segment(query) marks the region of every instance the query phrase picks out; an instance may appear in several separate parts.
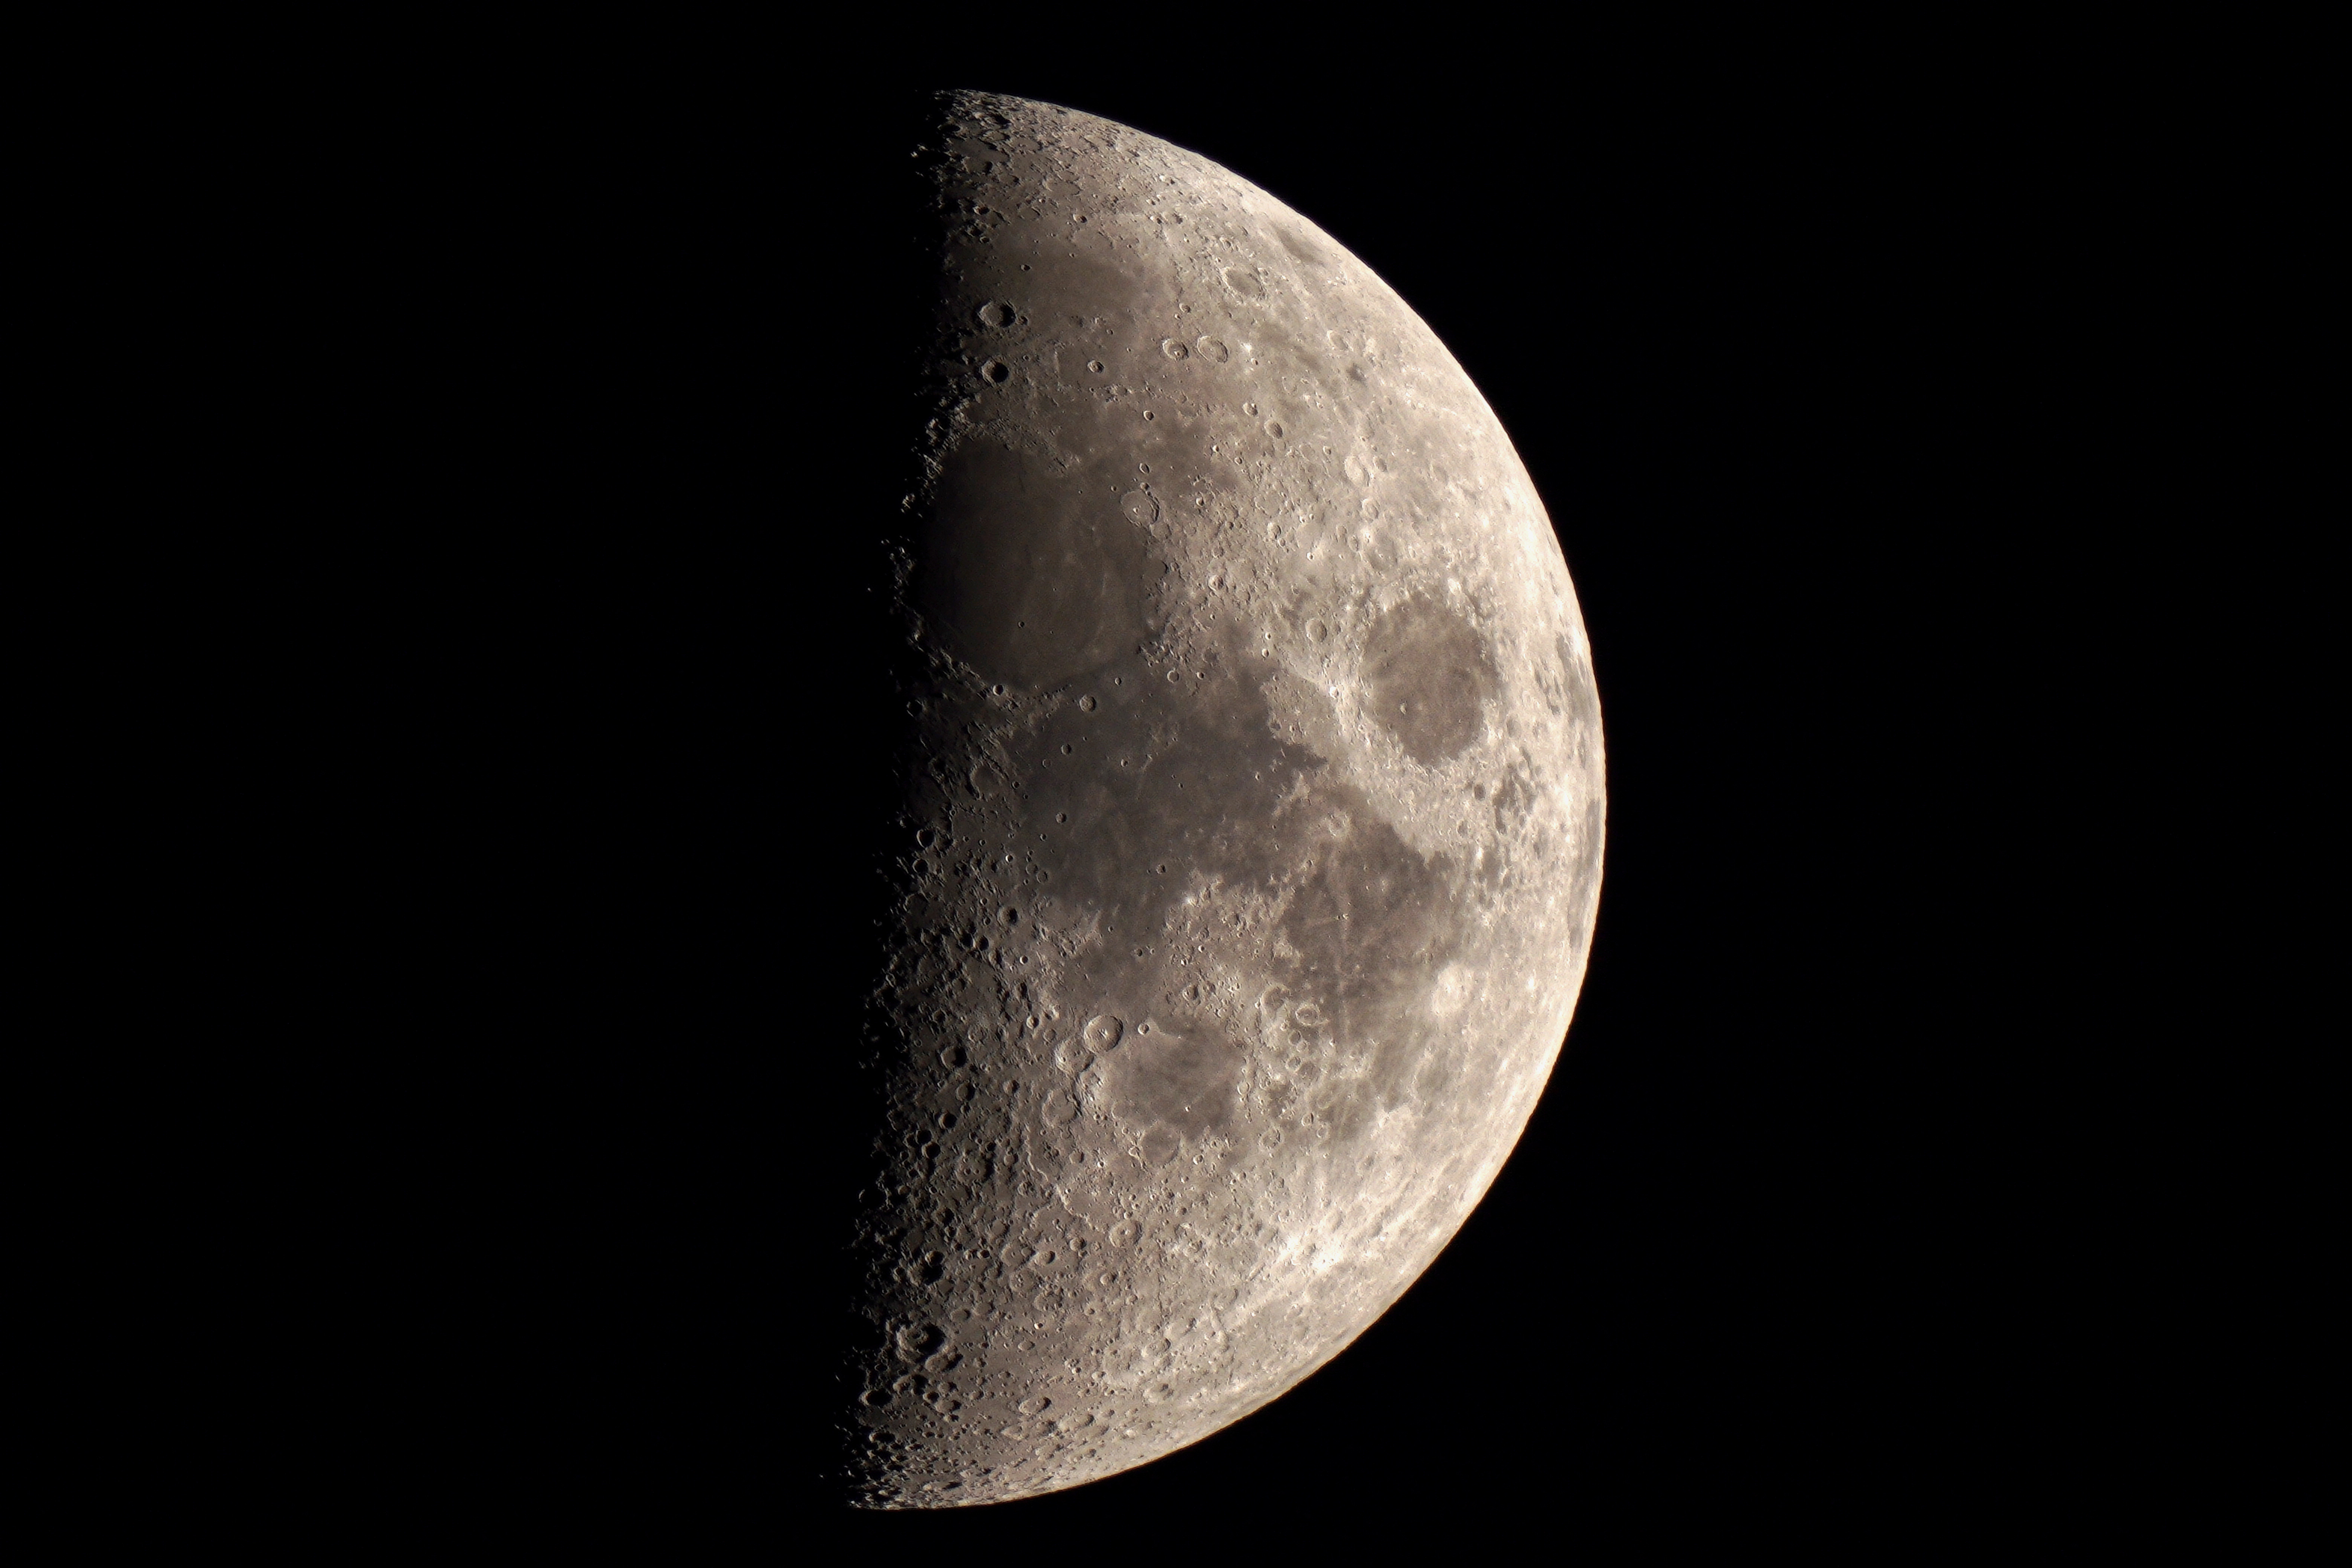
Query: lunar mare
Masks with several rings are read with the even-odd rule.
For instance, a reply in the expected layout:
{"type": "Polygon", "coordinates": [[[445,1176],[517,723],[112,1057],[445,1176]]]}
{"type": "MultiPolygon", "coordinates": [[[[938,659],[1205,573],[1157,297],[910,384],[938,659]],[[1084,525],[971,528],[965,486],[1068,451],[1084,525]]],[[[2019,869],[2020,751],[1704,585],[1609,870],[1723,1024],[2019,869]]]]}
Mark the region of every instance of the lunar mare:
{"type": "Polygon", "coordinates": [[[1266,1404],[1335,1355],[1402,1293],[1455,1233],[1513,1149],[1559,1053],[1582,975],[1601,879],[1602,743],[1589,647],[1559,544],[1502,426],[1438,340],[1393,291],[1316,226],[1226,169],[1126,127],[1034,101],[954,94],[921,149],[940,258],[924,462],[893,549],[910,731],[887,967],[871,1000],[872,1040],[889,1098],[856,1227],[865,1340],[844,1363],[841,1473],[866,1507],[986,1503],[1097,1479],[1191,1443],[1266,1404]]]}

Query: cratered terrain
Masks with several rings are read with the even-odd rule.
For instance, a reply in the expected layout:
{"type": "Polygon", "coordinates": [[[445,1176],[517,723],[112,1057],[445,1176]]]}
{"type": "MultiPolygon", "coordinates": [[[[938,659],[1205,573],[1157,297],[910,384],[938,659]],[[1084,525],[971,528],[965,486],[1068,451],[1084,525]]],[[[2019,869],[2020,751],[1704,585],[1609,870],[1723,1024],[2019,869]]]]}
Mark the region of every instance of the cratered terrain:
{"type": "Polygon", "coordinates": [[[866,1507],[982,1504],[1078,1484],[1164,1456],[1261,1407],[1328,1361],[1398,1299],[1454,1236],[1508,1157],[1559,1054],[1582,975],[1600,882],[1603,822],[1602,740],[1589,647],[1559,542],[1505,430],[1459,366],[1403,300],[1309,221],[1207,160],[1108,121],[1033,101],[952,94],[918,152],[938,262],[921,467],[890,547],[908,729],[886,950],[866,1047],[887,1097],[855,1226],[861,1342],[845,1351],[836,1419],[839,1478],[866,1507]]]}

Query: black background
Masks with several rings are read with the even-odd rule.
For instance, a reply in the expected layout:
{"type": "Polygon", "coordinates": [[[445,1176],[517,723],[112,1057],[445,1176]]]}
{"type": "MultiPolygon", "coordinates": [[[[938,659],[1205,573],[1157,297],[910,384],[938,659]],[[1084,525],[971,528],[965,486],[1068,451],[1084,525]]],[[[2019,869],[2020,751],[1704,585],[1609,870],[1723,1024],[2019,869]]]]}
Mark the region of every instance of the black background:
{"type": "Polygon", "coordinates": [[[1542,1528],[1555,1541],[1848,1523],[1882,1505],[2049,1484],[2038,1437],[1979,1444],[1978,1425],[2009,1398],[2034,1246],[1980,1216],[2018,1182],[2018,1132],[1979,1110],[2027,1098],[2005,818],[2033,781],[2000,738],[2023,684],[2043,516],[2029,477],[2068,370],[2012,305],[2021,276],[2063,273],[2064,247],[1999,189],[2000,116],[1919,111],[1903,82],[1748,81],[1736,63],[1428,71],[1222,82],[1207,69],[1047,68],[863,59],[838,82],[593,91],[562,113],[451,132],[435,168],[464,167],[409,253],[437,300],[473,289],[460,376],[426,427],[467,495],[438,512],[386,689],[452,707],[415,721],[439,751],[398,765],[465,825],[460,853],[416,829],[416,863],[464,888],[425,950],[460,985],[445,1062],[464,1082],[444,1206],[467,1261],[423,1297],[467,1349],[421,1382],[476,1415],[414,1461],[425,1487],[506,1499],[593,1534],[835,1542],[856,1551],[1230,1539],[1233,1528],[1542,1528]],[[1153,1465],[1063,1495],[938,1515],[849,1515],[826,1500],[803,1446],[831,1394],[830,1193],[862,1156],[858,1089],[842,1062],[867,911],[851,893],[874,850],[890,703],[861,592],[905,476],[904,381],[923,262],[896,204],[921,93],[951,85],[1012,92],[1103,114],[1209,156],[1288,202],[1395,287],[1455,354],[1510,433],[1558,529],[1592,637],[1609,756],[1608,860],[1590,973],[1560,1064],[1516,1153],[1458,1237],[1400,1304],[1316,1376],[1249,1420],[1153,1465]]]}

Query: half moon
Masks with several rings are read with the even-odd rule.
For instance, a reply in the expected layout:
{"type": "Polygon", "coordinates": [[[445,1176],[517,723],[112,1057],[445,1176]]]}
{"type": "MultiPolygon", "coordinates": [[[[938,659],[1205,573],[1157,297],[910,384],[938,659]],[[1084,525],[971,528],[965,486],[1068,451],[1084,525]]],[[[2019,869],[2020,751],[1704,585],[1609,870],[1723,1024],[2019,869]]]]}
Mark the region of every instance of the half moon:
{"type": "Polygon", "coordinates": [[[1396,294],[1312,223],[1210,161],[1123,126],[1045,103],[969,93],[947,96],[922,153],[939,263],[923,473],[893,545],[911,720],[887,968],[872,1000],[889,1099],[857,1225],[864,1342],[846,1350],[840,1474],[866,1507],[975,1504],[1081,1484],[1164,1455],[1251,1413],[1328,1362],[1397,1300],[1454,1236],[1509,1155],[1558,1057],[1581,979],[1600,884],[1603,821],[1602,738],[1586,633],[1553,527],[1499,422],[1443,345],[1396,294]]]}

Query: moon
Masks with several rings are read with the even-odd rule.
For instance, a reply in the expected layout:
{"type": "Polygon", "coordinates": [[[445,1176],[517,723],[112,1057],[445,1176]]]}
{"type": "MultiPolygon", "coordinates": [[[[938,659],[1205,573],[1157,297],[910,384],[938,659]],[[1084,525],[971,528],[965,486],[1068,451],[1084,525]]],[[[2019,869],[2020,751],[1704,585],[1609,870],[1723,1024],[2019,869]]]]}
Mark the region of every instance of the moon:
{"type": "Polygon", "coordinates": [[[842,1352],[837,1479],[866,1508],[965,1507],[1069,1488],[1152,1460],[1247,1415],[1327,1363],[1400,1298],[1457,1231],[1511,1152],[1559,1055],[1581,980],[1600,886],[1604,816],[1602,737],[1588,638],[1554,528],[1498,420],[1435,336],[1394,291],[1311,222],[1209,160],[1121,125],[1044,102],[945,94],[917,157],[938,266],[919,470],[889,544],[908,729],[885,965],[869,1000],[868,1052],[887,1092],[856,1226],[860,1342],[842,1352]]]}

